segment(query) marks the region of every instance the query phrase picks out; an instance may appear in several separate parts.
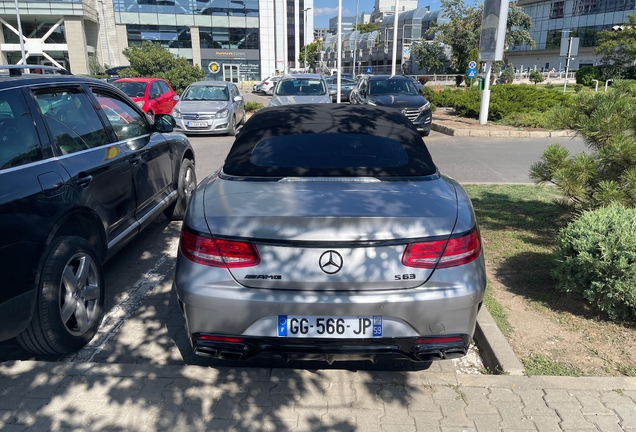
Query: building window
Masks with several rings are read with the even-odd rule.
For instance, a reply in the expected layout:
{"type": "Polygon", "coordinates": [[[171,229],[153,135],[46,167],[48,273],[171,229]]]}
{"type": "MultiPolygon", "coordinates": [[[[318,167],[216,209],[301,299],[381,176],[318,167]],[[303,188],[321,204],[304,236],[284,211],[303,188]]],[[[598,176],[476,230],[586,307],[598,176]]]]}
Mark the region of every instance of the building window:
{"type": "Polygon", "coordinates": [[[564,1],[560,1],[552,3],[551,8],[550,18],[553,19],[559,18],[563,18],[564,14],[564,1]]]}
{"type": "Polygon", "coordinates": [[[145,41],[156,42],[166,48],[192,48],[191,36],[189,27],[166,26],[148,25],[136,25],[128,24],[127,28],[128,44],[140,46],[145,41]]]}
{"type": "Polygon", "coordinates": [[[561,40],[561,30],[550,30],[547,34],[546,45],[545,49],[558,49],[560,48],[561,40]]]}
{"type": "Polygon", "coordinates": [[[259,50],[259,29],[255,28],[242,28],[202,27],[199,28],[200,42],[200,48],[227,49],[242,49],[259,50]]]}

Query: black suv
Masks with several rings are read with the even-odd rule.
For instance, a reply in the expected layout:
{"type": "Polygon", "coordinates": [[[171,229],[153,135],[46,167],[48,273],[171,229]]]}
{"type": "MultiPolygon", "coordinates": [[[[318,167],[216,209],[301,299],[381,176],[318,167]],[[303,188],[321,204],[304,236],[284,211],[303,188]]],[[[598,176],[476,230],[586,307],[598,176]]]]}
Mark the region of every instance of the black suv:
{"type": "Polygon", "coordinates": [[[429,136],[432,122],[432,112],[430,103],[417,89],[414,83],[409,77],[398,75],[391,76],[387,75],[363,75],[359,80],[356,88],[352,90],[349,96],[350,104],[364,104],[395,108],[402,112],[420,132],[424,136],[429,136]]]}
{"type": "Polygon", "coordinates": [[[104,278],[101,265],[162,213],[172,219],[182,219],[189,197],[196,184],[193,149],[184,134],[172,133],[175,121],[169,116],[156,116],[154,123],[121,91],[102,81],[76,76],[30,74],[19,76],[12,71],[11,76],[0,77],[0,342],[15,337],[22,347],[35,354],[65,354],[79,349],[93,337],[100,323],[104,296],[104,278]]]}

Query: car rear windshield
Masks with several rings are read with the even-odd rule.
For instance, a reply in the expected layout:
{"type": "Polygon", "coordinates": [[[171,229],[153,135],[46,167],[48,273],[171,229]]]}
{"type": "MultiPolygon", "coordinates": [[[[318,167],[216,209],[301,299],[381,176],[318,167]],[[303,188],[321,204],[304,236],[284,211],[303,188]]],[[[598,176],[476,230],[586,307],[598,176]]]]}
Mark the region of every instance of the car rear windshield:
{"type": "Polygon", "coordinates": [[[268,167],[320,169],[340,169],[383,168],[408,165],[409,159],[404,147],[397,141],[386,137],[373,136],[358,134],[347,134],[346,138],[340,135],[328,134],[302,134],[270,137],[262,140],[256,145],[250,156],[250,162],[254,165],[260,167],[268,167]]]}
{"type": "Polygon", "coordinates": [[[280,96],[303,96],[326,95],[326,89],[324,83],[321,79],[287,79],[280,82],[276,89],[276,94],[280,96]]]}
{"type": "Polygon", "coordinates": [[[223,168],[225,174],[244,177],[380,177],[404,177],[432,175],[437,171],[424,144],[416,146],[405,145],[394,139],[382,136],[351,133],[308,133],[288,135],[271,135],[263,138],[254,145],[238,140],[229,155],[223,168]]]}

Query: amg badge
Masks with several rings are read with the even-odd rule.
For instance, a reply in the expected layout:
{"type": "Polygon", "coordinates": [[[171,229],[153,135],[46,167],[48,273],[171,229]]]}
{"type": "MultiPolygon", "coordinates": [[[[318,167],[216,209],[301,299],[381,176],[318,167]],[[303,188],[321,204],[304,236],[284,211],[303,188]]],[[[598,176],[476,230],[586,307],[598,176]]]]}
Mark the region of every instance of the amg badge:
{"type": "Polygon", "coordinates": [[[245,279],[262,279],[264,280],[269,279],[278,280],[282,279],[282,276],[280,275],[247,275],[246,274],[245,279]]]}

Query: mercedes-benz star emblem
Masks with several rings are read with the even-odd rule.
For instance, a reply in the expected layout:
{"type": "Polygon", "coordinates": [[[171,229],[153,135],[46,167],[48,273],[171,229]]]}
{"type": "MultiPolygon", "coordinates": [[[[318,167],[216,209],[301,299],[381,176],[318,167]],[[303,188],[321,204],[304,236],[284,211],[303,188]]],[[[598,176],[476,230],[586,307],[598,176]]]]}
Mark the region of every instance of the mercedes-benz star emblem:
{"type": "Polygon", "coordinates": [[[320,256],[319,263],[320,267],[322,271],[328,274],[334,274],[340,271],[343,265],[343,258],[339,253],[335,251],[330,250],[325,252],[320,256]]]}
{"type": "Polygon", "coordinates": [[[199,114],[196,114],[195,117],[197,119],[199,119],[200,115],[199,117],[199,114]]]}

